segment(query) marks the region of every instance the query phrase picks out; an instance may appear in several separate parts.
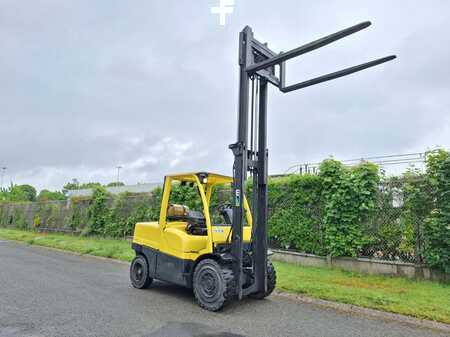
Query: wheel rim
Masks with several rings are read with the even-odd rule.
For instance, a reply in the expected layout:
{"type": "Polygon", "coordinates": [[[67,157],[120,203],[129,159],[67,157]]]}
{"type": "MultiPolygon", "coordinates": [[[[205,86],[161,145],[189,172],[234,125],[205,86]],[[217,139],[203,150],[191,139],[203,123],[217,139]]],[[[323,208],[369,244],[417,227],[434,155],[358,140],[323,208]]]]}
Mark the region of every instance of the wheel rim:
{"type": "Polygon", "coordinates": [[[138,263],[135,263],[133,270],[133,274],[135,281],[139,283],[140,282],[143,280],[144,276],[144,272],[143,267],[141,263],[137,262],[138,263]]]}
{"type": "Polygon", "coordinates": [[[216,300],[220,295],[221,283],[220,277],[214,269],[210,267],[205,267],[199,272],[197,280],[198,280],[197,285],[197,289],[198,293],[203,300],[208,302],[212,302],[216,300]]]}

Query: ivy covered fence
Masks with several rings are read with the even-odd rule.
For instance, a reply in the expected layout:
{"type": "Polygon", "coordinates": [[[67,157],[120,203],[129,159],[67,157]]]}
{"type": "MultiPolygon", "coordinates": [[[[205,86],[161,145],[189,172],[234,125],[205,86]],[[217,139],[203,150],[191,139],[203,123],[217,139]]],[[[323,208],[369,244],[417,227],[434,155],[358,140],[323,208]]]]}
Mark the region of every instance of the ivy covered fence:
{"type": "MultiPolygon", "coordinates": [[[[269,210],[269,239],[272,246],[319,255],[363,257],[410,262],[424,264],[450,273],[450,156],[448,152],[441,150],[429,154],[427,158],[427,171],[423,173],[412,170],[399,177],[387,177],[381,174],[377,166],[369,162],[363,162],[356,166],[348,167],[333,159],[323,161],[317,175],[292,175],[270,179],[268,188],[269,210]]],[[[158,220],[161,192],[159,188],[147,194],[124,193],[119,195],[110,195],[103,187],[97,186],[92,197],[53,201],[28,202],[22,203],[0,202],[0,226],[73,232],[82,235],[93,235],[122,238],[131,235],[136,222],[158,220]]],[[[194,209],[201,209],[196,191],[188,186],[175,186],[171,201],[185,204],[194,209]]],[[[215,194],[211,204],[214,209],[222,200],[215,194]]],[[[222,192],[229,190],[230,186],[222,186],[222,192]]],[[[251,189],[249,185],[248,194],[251,202],[251,189]]]]}

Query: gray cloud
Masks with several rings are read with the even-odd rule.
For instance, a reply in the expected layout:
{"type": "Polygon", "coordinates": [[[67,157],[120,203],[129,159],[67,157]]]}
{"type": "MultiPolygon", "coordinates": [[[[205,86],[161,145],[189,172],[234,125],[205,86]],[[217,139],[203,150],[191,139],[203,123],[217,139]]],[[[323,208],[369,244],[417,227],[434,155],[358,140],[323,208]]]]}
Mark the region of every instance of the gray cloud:
{"type": "Polygon", "coordinates": [[[30,3],[2,0],[0,7],[0,165],[8,166],[8,178],[18,183],[31,183],[40,187],[60,188],[69,179],[112,181],[115,176],[115,166],[123,165],[122,176],[127,183],[160,179],[167,172],[195,170],[212,170],[230,174],[232,159],[227,145],[235,141],[237,97],[237,33],[247,24],[253,27],[258,39],[269,42],[271,49],[282,51],[367,19],[373,20],[374,27],[289,63],[289,81],[293,82],[392,53],[399,54],[398,60],[371,70],[288,95],[271,90],[269,100],[269,140],[272,172],[282,172],[293,163],[315,161],[331,155],[341,158],[424,150],[437,144],[450,146],[450,121],[447,110],[450,102],[450,39],[447,27],[450,5],[447,1],[411,2],[376,1],[285,1],[281,2],[236,0],[235,13],[227,17],[227,26],[219,26],[217,17],[208,12],[218,1],[73,1],[41,0],[30,3]]]}

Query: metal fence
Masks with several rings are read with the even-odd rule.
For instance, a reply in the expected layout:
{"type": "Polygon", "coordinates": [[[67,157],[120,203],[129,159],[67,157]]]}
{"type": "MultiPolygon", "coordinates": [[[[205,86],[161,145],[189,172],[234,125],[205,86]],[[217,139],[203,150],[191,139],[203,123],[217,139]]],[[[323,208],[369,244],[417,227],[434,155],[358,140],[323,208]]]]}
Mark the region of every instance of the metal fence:
{"type": "MultiPolygon", "coordinates": [[[[412,184],[401,179],[391,179],[380,185],[375,208],[371,210],[360,224],[363,236],[363,244],[357,256],[386,260],[419,263],[423,263],[423,253],[425,249],[424,230],[425,217],[431,211],[426,203],[415,199],[415,204],[411,204],[410,193],[407,189],[407,184],[412,184]]],[[[292,238],[291,242],[281,244],[274,236],[270,236],[270,245],[274,248],[281,248],[319,255],[326,255],[326,248],[324,242],[324,235],[323,212],[319,197],[311,199],[307,202],[298,201],[293,194],[287,191],[277,199],[271,198],[269,192],[269,226],[283,226],[282,230],[288,231],[292,238]],[[287,214],[290,220],[280,224],[280,213],[287,214]]],[[[32,228],[47,231],[79,234],[89,222],[89,206],[93,200],[87,199],[76,200],[24,203],[0,203],[0,226],[7,227],[32,228]]],[[[155,209],[159,207],[150,194],[142,194],[110,199],[108,203],[113,211],[118,212],[117,216],[126,220],[141,204],[152,204],[155,209]]],[[[413,188],[421,190],[422,194],[427,194],[427,186],[417,179],[413,188]]],[[[218,203],[225,202],[229,199],[228,193],[222,191],[218,203]]],[[[123,232],[123,236],[130,235],[132,225],[123,232]]]]}
{"type": "MultiPolygon", "coordinates": [[[[429,150],[431,151],[401,154],[397,154],[378,156],[369,156],[357,158],[342,160],[340,161],[346,166],[353,166],[365,161],[369,161],[379,166],[382,171],[392,170],[395,172],[403,172],[409,169],[415,169],[424,170],[426,158],[428,154],[433,152],[436,150],[429,150]]],[[[290,166],[283,174],[318,174],[321,162],[315,163],[301,163],[290,166]]]]}
{"type": "MultiPolygon", "coordinates": [[[[93,200],[88,197],[78,197],[60,201],[30,202],[0,203],[0,226],[7,227],[25,229],[31,229],[48,232],[55,232],[79,234],[88,226],[91,220],[89,210],[93,200]]],[[[111,219],[127,219],[131,218],[139,207],[143,205],[147,207],[160,207],[155,202],[153,195],[149,193],[138,193],[119,197],[115,196],[108,197],[105,201],[106,207],[111,210],[111,219]]],[[[123,237],[127,236],[132,229],[124,229],[123,237]]]]}
{"type": "MultiPolygon", "coordinates": [[[[428,185],[421,179],[406,181],[402,179],[392,179],[384,182],[379,186],[374,209],[369,211],[359,225],[362,232],[362,247],[358,250],[357,257],[406,262],[420,264],[424,262],[423,254],[426,248],[424,237],[425,218],[431,212],[431,206],[425,201],[420,200],[420,195],[426,195],[430,193],[428,185]],[[410,197],[412,192],[419,195],[414,195],[414,199],[410,197]],[[408,189],[414,189],[411,193],[408,189]]],[[[298,240],[282,244],[273,236],[268,239],[271,247],[319,255],[326,255],[326,248],[324,242],[325,230],[323,220],[323,212],[320,202],[300,204],[287,192],[281,200],[269,200],[269,227],[277,225],[275,218],[282,212],[295,209],[300,218],[290,224],[286,222],[286,228],[292,232],[291,236],[298,240]]]]}

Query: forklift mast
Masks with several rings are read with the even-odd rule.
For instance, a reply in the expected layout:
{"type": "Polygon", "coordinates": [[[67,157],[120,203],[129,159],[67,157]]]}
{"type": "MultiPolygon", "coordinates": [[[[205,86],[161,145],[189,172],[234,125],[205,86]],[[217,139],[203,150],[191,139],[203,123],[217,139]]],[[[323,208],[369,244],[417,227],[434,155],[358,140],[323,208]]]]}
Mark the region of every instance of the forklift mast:
{"type": "Polygon", "coordinates": [[[370,26],[371,22],[363,22],[301,46],[284,53],[277,53],[269,49],[267,45],[255,39],[251,28],[246,26],[240,34],[239,39],[239,65],[240,69],[239,86],[238,127],[237,142],[228,146],[234,153],[233,176],[233,196],[232,241],[233,271],[237,281],[236,288],[236,295],[240,299],[245,295],[258,292],[265,292],[267,288],[267,222],[268,214],[267,191],[268,169],[267,128],[267,92],[269,83],[277,87],[281,92],[286,93],[351,74],[380,64],[395,59],[395,55],[388,56],[311,79],[294,84],[286,86],[285,79],[286,61],[327,45],[370,26]],[[251,177],[253,186],[252,204],[253,230],[252,234],[251,251],[253,263],[253,284],[243,290],[243,235],[244,213],[243,195],[245,191],[245,182],[249,173],[251,177]]]}

